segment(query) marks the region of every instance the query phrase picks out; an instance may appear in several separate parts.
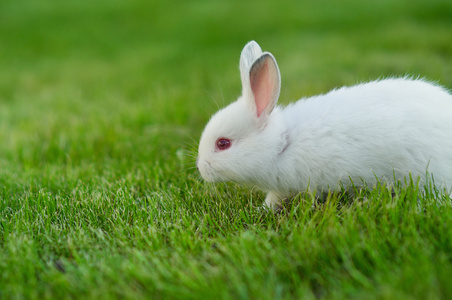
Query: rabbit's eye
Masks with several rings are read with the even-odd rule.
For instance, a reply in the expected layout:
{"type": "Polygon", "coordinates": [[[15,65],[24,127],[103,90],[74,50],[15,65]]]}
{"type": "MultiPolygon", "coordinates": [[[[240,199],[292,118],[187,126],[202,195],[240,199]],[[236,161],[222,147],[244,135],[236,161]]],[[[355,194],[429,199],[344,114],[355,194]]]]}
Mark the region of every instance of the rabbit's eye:
{"type": "Polygon", "coordinates": [[[219,138],[216,142],[216,148],[219,150],[225,150],[231,147],[231,141],[229,139],[225,138],[219,138]]]}

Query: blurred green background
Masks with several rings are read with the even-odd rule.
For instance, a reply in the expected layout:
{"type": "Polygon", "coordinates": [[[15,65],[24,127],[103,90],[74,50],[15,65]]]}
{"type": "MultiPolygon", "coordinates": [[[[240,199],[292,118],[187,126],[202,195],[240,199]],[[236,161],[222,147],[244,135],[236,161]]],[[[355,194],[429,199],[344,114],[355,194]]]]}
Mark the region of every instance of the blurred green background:
{"type": "Polygon", "coordinates": [[[419,75],[452,87],[452,5],[450,1],[287,1],[130,1],[102,0],[98,1],[52,0],[24,1],[2,0],[0,6],[0,120],[1,158],[39,167],[45,162],[90,161],[95,157],[102,159],[136,149],[138,159],[152,163],[153,158],[171,154],[188,135],[196,141],[207,119],[217,108],[234,100],[240,93],[238,62],[240,51],[247,41],[254,39],[266,50],[272,52],[277,58],[282,75],[281,103],[287,103],[301,97],[324,92],[335,87],[388,76],[419,75]]]}
{"type": "Polygon", "coordinates": [[[335,87],[391,76],[421,76],[452,88],[452,1],[420,0],[223,1],[209,0],[184,1],[104,0],[0,0],[0,295],[39,299],[73,297],[160,298],[163,292],[171,298],[256,298],[267,299],[301,297],[354,298],[432,298],[450,295],[450,214],[445,206],[419,213],[416,193],[410,205],[405,205],[403,193],[398,204],[394,204],[391,193],[377,191],[371,196],[377,199],[370,211],[358,201],[355,206],[330,205],[312,208],[309,199],[300,201],[287,215],[275,216],[256,209],[263,202],[263,194],[233,185],[204,186],[194,166],[196,144],[207,120],[218,108],[235,100],[241,91],[238,63],[241,50],[249,40],[256,40],[264,50],[272,52],[278,61],[282,77],[281,103],[286,104],[302,97],[326,92],[335,87]]]}

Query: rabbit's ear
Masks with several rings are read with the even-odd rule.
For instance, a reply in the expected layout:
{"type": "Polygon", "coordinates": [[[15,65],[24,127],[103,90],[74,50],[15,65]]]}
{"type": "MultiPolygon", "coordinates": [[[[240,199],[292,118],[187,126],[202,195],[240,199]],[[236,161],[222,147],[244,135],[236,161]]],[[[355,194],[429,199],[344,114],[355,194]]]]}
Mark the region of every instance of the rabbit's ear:
{"type": "Polygon", "coordinates": [[[240,59],[240,67],[242,86],[242,95],[245,101],[249,101],[250,107],[255,110],[258,118],[264,113],[265,116],[271,113],[276,104],[279,97],[280,89],[280,73],[275,59],[272,54],[267,52],[263,53],[260,47],[255,41],[251,41],[243,48],[240,59]]]}
{"type": "Polygon", "coordinates": [[[254,101],[254,105],[256,109],[257,117],[266,116],[270,114],[276,105],[279,97],[281,81],[278,67],[275,59],[272,54],[266,52],[254,62],[249,72],[249,80],[252,93],[252,97],[248,97],[249,101],[254,101]]]}
{"type": "Polygon", "coordinates": [[[259,45],[255,41],[251,41],[246,44],[241,53],[240,60],[240,69],[243,92],[242,90],[242,94],[247,98],[251,97],[252,92],[250,84],[250,76],[249,76],[251,68],[254,62],[262,55],[262,51],[259,45]]]}

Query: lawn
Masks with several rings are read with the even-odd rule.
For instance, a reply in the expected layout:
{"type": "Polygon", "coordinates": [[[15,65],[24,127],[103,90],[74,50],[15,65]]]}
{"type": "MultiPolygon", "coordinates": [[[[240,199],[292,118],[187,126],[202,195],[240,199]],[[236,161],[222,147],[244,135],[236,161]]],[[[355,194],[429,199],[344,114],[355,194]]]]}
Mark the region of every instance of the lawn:
{"type": "Polygon", "coordinates": [[[265,196],[258,191],[231,184],[204,184],[195,168],[196,146],[203,128],[213,112],[236,99],[240,92],[238,61],[242,47],[252,38],[277,57],[282,76],[281,104],[286,104],[301,97],[325,92],[336,87],[388,76],[418,75],[452,88],[452,1],[411,1],[393,0],[371,1],[243,1],[45,0],[30,1],[4,0],[0,1],[0,299],[80,298],[85,299],[452,299],[452,202],[434,191],[419,199],[416,185],[391,191],[384,187],[360,192],[352,199],[341,194],[331,194],[323,203],[316,203],[314,195],[299,195],[278,214],[259,209],[265,196]]]}

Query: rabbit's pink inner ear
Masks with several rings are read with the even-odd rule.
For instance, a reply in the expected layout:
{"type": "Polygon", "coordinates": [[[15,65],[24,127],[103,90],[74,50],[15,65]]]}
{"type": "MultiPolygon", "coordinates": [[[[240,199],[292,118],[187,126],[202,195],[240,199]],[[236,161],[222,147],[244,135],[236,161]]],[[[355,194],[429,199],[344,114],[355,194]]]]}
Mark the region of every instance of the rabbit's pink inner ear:
{"type": "Polygon", "coordinates": [[[253,94],[257,111],[257,116],[259,117],[269,104],[271,100],[272,94],[272,80],[267,59],[265,59],[261,62],[258,62],[252,69],[250,73],[250,81],[253,94]]]}

